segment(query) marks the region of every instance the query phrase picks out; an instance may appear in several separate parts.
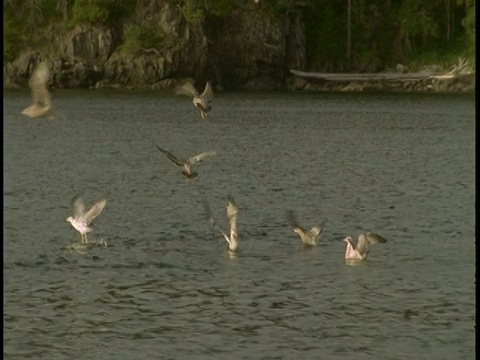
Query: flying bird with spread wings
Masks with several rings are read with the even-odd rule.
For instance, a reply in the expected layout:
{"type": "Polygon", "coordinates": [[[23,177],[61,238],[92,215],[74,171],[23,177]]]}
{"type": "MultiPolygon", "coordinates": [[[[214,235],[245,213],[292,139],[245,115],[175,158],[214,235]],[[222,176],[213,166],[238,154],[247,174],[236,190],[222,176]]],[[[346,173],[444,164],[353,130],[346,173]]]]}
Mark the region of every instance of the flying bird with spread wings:
{"type": "Polygon", "coordinates": [[[192,169],[193,165],[202,161],[207,157],[216,155],[217,153],[214,151],[209,151],[198,154],[187,159],[181,159],[174,155],[170,152],[163,148],[155,144],[153,145],[161,152],[166,155],[168,159],[176,165],[183,168],[182,173],[187,179],[193,179],[199,174],[192,169]]]}
{"type": "Polygon", "coordinates": [[[346,243],[345,260],[350,261],[359,261],[363,260],[367,257],[368,251],[368,246],[379,243],[386,243],[387,241],[385,238],[375,233],[367,232],[359,235],[357,240],[357,244],[355,246],[352,242],[352,236],[347,236],[342,240],[346,243]]]}
{"type": "Polygon", "coordinates": [[[83,200],[80,195],[76,195],[72,200],[73,210],[73,216],[69,216],[66,220],[68,222],[81,234],[81,243],[84,244],[88,243],[87,234],[93,230],[90,226],[95,218],[101,213],[105,206],[107,202],[107,195],[98,201],[86,212],[85,207],[83,200]]]}
{"type": "Polygon", "coordinates": [[[229,234],[225,233],[217,224],[211,213],[211,211],[207,203],[205,207],[208,220],[212,226],[220,232],[228,243],[228,249],[230,252],[234,252],[238,249],[237,232],[237,225],[238,211],[238,207],[235,201],[231,195],[228,195],[227,214],[228,221],[229,225],[229,234]]]}
{"type": "Polygon", "coordinates": [[[203,93],[199,94],[195,88],[192,80],[188,80],[175,88],[176,94],[192,96],[194,106],[199,109],[202,117],[202,119],[207,119],[208,115],[212,108],[210,104],[213,98],[213,92],[211,82],[207,80],[203,93]]]}
{"type": "Polygon", "coordinates": [[[293,227],[293,231],[298,234],[304,245],[309,246],[314,246],[317,244],[317,240],[319,240],[322,233],[324,229],[324,221],[321,225],[312,227],[310,230],[306,230],[304,227],[300,226],[297,220],[295,213],[292,211],[287,211],[287,221],[289,225],[293,227]]]}
{"type": "Polygon", "coordinates": [[[29,80],[29,86],[31,90],[33,101],[32,105],[24,109],[21,113],[31,118],[36,118],[51,115],[52,111],[51,97],[47,88],[47,84],[49,76],[49,71],[48,66],[46,62],[41,62],[34,70],[29,80]]]}

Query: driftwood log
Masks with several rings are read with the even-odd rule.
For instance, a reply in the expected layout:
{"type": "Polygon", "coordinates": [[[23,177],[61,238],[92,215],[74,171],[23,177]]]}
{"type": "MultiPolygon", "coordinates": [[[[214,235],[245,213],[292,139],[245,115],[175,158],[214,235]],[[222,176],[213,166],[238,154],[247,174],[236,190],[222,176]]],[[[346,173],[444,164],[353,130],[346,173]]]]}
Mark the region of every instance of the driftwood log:
{"type": "Polygon", "coordinates": [[[289,71],[294,75],[308,79],[314,79],[330,81],[343,82],[368,81],[416,81],[426,79],[451,79],[456,76],[453,74],[434,74],[426,72],[408,73],[323,73],[307,72],[291,69],[289,71]]]}

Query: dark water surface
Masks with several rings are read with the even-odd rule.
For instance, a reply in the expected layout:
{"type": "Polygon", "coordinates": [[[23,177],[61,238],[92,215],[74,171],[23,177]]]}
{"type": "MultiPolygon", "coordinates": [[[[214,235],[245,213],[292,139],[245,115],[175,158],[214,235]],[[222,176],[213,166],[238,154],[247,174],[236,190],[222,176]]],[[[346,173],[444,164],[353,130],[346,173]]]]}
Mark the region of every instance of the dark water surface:
{"type": "Polygon", "coordinates": [[[31,102],[28,92],[9,92],[4,95],[4,353],[7,359],[442,359],[474,359],[474,331],[475,119],[474,96],[395,94],[339,94],[243,93],[216,94],[209,122],[203,122],[189,98],[154,93],[82,91],[56,91],[53,98],[59,114],[55,120],[31,120],[19,112],[31,102]],[[71,214],[70,199],[80,191],[89,207],[107,191],[111,197],[89,238],[108,240],[108,247],[81,252],[64,249],[81,238],[65,219],[71,214]],[[227,194],[231,193],[239,205],[239,254],[229,258],[224,240],[205,220],[203,203],[207,200],[220,226],[226,228],[227,194]],[[357,235],[361,230],[381,233],[389,242],[372,247],[368,259],[359,266],[345,265],[343,236],[357,235]],[[178,169],[153,147],[153,141],[184,158],[209,149],[219,153],[198,166],[199,177],[187,183],[178,169]],[[321,243],[311,251],[301,250],[299,238],[285,222],[285,211],[292,208],[306,228],[328,219],[321,243]]]}

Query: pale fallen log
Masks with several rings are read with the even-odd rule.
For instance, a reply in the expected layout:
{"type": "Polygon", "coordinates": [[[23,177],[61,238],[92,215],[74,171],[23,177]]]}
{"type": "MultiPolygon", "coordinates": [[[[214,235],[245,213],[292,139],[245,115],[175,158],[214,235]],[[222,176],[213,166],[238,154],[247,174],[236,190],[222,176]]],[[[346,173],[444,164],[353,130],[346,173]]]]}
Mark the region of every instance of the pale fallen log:
{"type": "Polygon", "coordinates": [[[434,75],[430,73],[357,73],[322,73],[306,72],[290,69],[290,72],[295,75],[304,78],[317,79],[321,80],[343,82],[366,81],[415,81],[434,78],[435,79],[450,79],[456,76],[452,74],[434,75]]]}

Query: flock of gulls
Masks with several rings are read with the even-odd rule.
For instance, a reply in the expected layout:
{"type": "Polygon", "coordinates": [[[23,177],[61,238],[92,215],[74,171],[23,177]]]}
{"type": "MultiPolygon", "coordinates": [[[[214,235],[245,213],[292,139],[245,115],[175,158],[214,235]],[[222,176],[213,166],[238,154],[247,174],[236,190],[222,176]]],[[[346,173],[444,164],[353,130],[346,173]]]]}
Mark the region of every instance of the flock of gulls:
{"type": "MultiPolygon", "coordinates": [[[[52,116],[54,112],[52,107],[51,98],[47,86],[49,75],[49,70],[46,62],[42,62],[34,70],[28,82],[32,93],[33,103],[21,112],[30,118],[47,117],[52,116]]],[[[94,219],[98,217],[105,207],[109,196],[101,197],[87,212],[81,195],[76,195],[72,200],[73,214],[66,219],[81,236],[81,244],[85,246],[92,245],[98,245],[107,246],[106,241],[102,239],[97,243],[88,241],[87,234],[92,231],[91,225],[94,219]]],[[[221,229],[212,215],[209,205],[205,203],[205,211],[209,222],[224,238],[228,245],[228,252],[232,254],[238,250],[237,222],[238,216],[238,207],[233,197],[229,195],[226,209],[229,227],[227,233],[221,229]]],[[[347,244],[344,256],[347,263],[362,261],[367,257],[369,245],[386,242],[385,238],[375,233],[367,232],[359,235],[355,245],[351,236],[347,236],[342,240],[347,244]]],[[[178,94],[193,96],[193,104],[200,112],[202,119],[207,119],[212,108],[210,104],[213,98],[213,93],[211,83],[207,82],[204,90],[200,95],[191,81],[178,85],[174,92],[178,94]]],[[[214,151],[204,152],[185,159],[179,157],[154,143],[154,146],[174,164],[182,169],[181,173],[188,180],[194,179],[198,174],[192,167],[206,158],[217,155],[214,151]]],[[[325,222],[308,230],[300,225],[293,211],[288,211],[286,215],[287,222],[297,234],[305,247],[315,247],[320,239],[325,226],[325,222]]]]}

